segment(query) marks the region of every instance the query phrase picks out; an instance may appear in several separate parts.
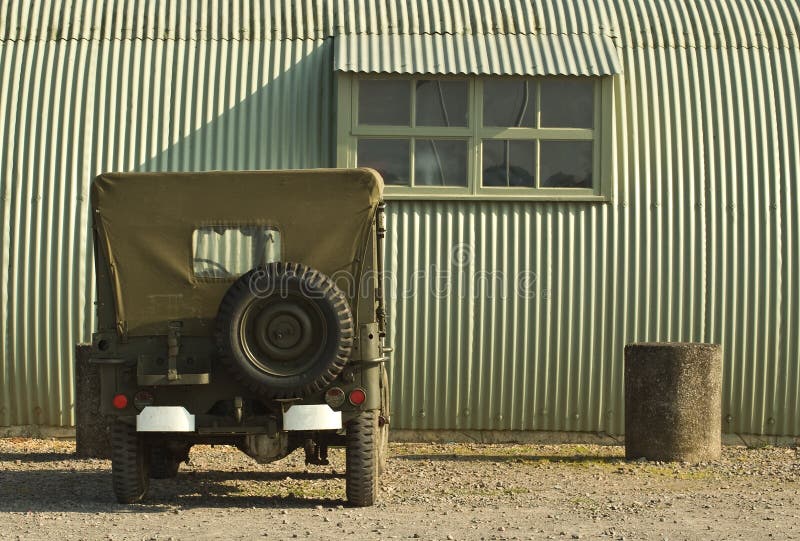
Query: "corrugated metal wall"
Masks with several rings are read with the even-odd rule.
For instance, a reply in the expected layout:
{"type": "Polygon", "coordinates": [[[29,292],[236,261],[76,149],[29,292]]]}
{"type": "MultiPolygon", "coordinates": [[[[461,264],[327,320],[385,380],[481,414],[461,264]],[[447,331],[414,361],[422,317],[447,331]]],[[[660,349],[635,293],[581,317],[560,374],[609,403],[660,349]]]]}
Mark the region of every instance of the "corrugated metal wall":
{"type": "Polygon", "coordinates": [[[333,163],[332,38],[335,33],[518,33],[599,34],[615,39],[624,71],[615,84],[614,204],[446,202],[391,202],[388,265],[398,276],[392,313],[395,426],[404,428],[580,430],[622,432],[622,346],[632,340],[698,340],[722,342],[726,350],[724,418],[731,432],[800,435],[800,287],[800,218],[798,111],[800,104],[800,7],[790,0],[717,0],[641,2],[633,0],[459,1],[207,2],[66,2],[0,3],[0,166],[3,200],[0,424],[72,424],[71,344],[88,337],[92,326],[91,250],[87,237],[87,186],[99,170],[312,167],[333,163]],[[432,286],[413,272],[433,266],[451,273],[432,286]],[[452,293],[442,299],[431,290],[447,280],[452,293]],[[466,256],[466,267],[452,264],[453,245],[466,256]],[[515,292],[520,271],[527,287],[528,299],[515,292]],[[401,294],[413,285],[416,295],[401,294]]]}
{"type": "Polygon", "coordinates": [[[617,131],[615,200],[612,206],[576,203],[391,202],[389,258],[398,275],[392,324],[397,350],[393,369],[397,425],[422,429],[492,429],[623,432],[622,347],[632,341],[706,341],[723,343],[726,352],[723,418],[727,432],[800,435],[800,366],[797,277],[800,199],[796,171],[800,169],[798,126],[800,50],[663,48],[626,50],[622,55],[624,73],[616,87],[615,122],[617,131]],[[523,299],[515,292],[521,271],[534,272],[533,298],[523,299]],[[449,255],[453,246],[475,255],[470,264],[460,268],[449,255]],[[494,299],[487,299],[486,276],[492,273],[494,299]],[[435,293],[449,285],[453,294],[441,298],[435,293]]]}

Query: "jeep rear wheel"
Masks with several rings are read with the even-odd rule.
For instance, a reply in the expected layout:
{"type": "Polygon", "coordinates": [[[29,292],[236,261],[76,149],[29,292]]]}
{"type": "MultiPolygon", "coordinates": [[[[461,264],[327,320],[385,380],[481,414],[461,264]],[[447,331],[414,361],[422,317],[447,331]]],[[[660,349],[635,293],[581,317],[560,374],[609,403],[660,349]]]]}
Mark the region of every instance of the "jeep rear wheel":
{"type": "Polygon", "coordinates": [[[248,272],[231,285],[221,303],[217,319],[217,342],[220,358],[237,380],[254,392],[268,397],[287,398],[308,395],[325,389],[340,373],[349,359],[353,341],[353,320],[347,298],[330,277],[305,265],[279,262],[271,263],[248,272]]]}
{"type": "Polygon", "coordinates": [[[361,413],[347,424],[346,435],[346,493],[347,501],[350,505],[362,507],[372,505],[376,502],[378,487],[378,470],[380,458],[379,445],[378,413],[374,410],[361,413]]]}
{"type": "Polygon", "coordinates": [[[114,492],[118,502],[125,504],[138,502],[143,498],[149,487],[149,460],[143,440],[138,434],[133,426],[117,421],[112,428],[112,480],[114,492]]]}

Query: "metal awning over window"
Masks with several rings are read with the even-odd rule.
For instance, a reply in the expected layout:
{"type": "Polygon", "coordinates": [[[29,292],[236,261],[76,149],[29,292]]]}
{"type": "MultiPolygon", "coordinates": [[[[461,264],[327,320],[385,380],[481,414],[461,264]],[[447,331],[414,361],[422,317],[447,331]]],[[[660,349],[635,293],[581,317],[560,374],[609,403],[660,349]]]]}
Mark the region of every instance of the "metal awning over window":
{"type": "Polygon", "coordinates": [[[407,34],[372,35],[366,34],[351,34],[337,36],[335,50],[335,70],[345,72],[411,74],[466,75],[565,75],[600,76],[617,74],[622,71],[615,46],[610,38],[601,35],[553,34],[452,35],[432,34],[417,35],[407,34]]]}

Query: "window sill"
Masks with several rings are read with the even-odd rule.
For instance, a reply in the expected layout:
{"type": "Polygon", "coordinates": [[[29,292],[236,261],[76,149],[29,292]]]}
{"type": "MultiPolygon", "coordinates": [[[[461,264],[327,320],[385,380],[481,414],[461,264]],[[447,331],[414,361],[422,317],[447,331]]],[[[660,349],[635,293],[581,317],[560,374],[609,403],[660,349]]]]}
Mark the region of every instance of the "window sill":
{"type": "Polygon", "coordinates": [[[401,190],[387,186],[384,193],[384,199],[388,201],[395,200],[452,200],[473,201],[477,202],[488,201],[569,202],[596,203],[612,203],[612,198],[606,195],[589,193],[577,194],[572,194],[560,192],[556,193],[495,193],[483,191],[478,193],[464,192],[439,192],[435,189],[409,189],[401,190]]]}
{"type": "Polygon", "coordinates": [[[575,195],[553,194],[529,195],[519,195],[509,194],[505,195],[495,194],[477,194],[427,193],[415,193],[411,192],[399,193],[392,193],[387,190],[382,197],[388,201],[485,201],[531,201],[575,203],[612,203],[611,197],[604,195],[575,195]]]}

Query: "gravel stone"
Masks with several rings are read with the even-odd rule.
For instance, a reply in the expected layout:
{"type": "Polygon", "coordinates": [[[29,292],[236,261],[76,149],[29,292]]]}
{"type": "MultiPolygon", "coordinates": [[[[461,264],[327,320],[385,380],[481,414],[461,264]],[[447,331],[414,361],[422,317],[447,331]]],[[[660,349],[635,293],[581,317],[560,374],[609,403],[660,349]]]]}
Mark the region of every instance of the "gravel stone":
{"type": "Polygon", "coordinates": [[[196,446],[176,479],[153,480],[147,501],[130,507],[114,503],[109,461],[76,458],[74,441],[0,438],[0,540],[23,539],[250,539],[261,536],[274,539],[307,538],[341,541],[343,535],[363,539],[403,539],[415,535],[429,539],[743,539],[800,539],[800,454],[791,447],[724,447],[720,459],[697,465],[625,460],[622,446],[564,445],[392,444],[388,472],[381,478],[381,503],[375,507],[355,510],[344,506],[344,478],[344,451],[330,449],[331,466],[305,466],[302,450],[272,464],[259,465],[235,449],[223,446],[196,446]]]}

